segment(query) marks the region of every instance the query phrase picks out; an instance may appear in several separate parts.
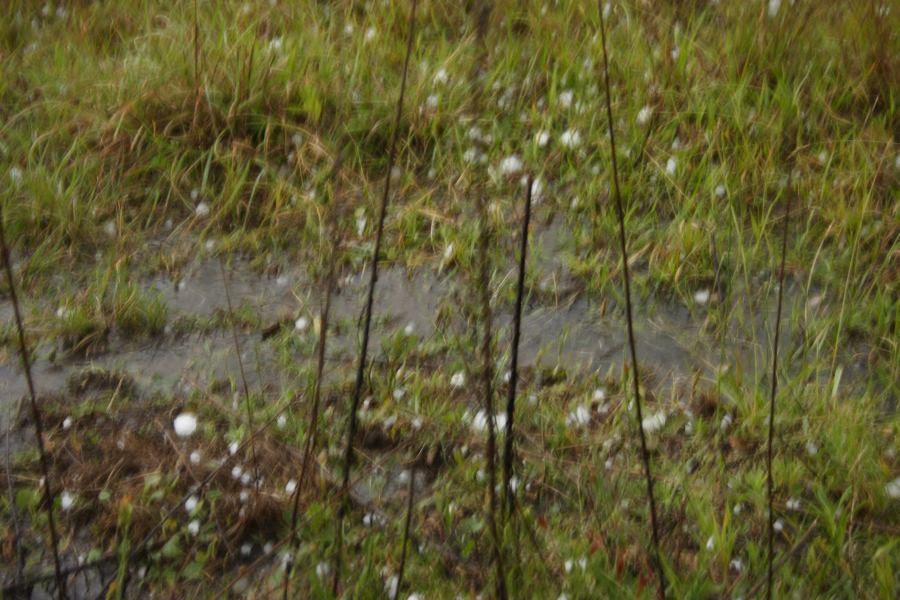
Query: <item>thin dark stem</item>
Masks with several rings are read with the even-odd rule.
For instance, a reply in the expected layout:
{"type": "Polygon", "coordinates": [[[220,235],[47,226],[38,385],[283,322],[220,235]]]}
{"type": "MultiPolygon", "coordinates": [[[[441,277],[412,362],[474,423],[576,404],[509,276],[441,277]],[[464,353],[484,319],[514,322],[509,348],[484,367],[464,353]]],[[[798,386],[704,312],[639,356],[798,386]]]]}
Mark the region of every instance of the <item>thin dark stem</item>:
{"type": "Polygon", "coordinates": [[[606,35],[602,1],[598,0],[603,63],[605,98],[611,154],[611,162],[616,210],[619,224],[619,235],[625,291],[627,327],[637,424],[641,448],[641,458],[645,475],[652,530],[653,558],[658,577],[658,591],[660,598],[666,598],[666,581],[661,560],[657,514],[649,456],[643,424],[638,365],[633,324],[633,317],[625,226],[625,214],[619,184],[614,125],[611,103],[608,57],[606,42],[606,35]]]}
{"type": "Polygon", "coordinates": [[[343,462],[343,477],[339,500],[340,504],[336,526],[335,566],[332,584],[332,594],[337,595],[341,569],[343,537],[343,521],[349,509],[349,492],[350,476],[353,460],[353,442],[357,429],[357,414],[364,383],[371,323],[384,225],[387,212],[392,174],[396,157],[396,149],[405,96],[408,70],[415,37],[415,20],[417,0],[412,0],[408,29],[407,44],[398,99],[389,148],[387,170],[382,198],[380,203],[374,250],[371,259],[370,277],[364,314],[363,332],[349,419],[343,462]]]}
{"type": "Polygon", "coordinates": [[[332,183],[333,197],[332,212],[330,216],[331,226],[326,228],[328,238],[329,250],[326,259],[327,264],[324,282],[324,295],[322,307],[320,311],[320,330],[317,348],[317,362],[313,396],[313,403],[311,408],[299,475],[292,499],[291,527],[289,553],[291,559],[286,568],[283,591],[283,599],[288,600],[290,580],[294,564],[293,557],[296,551],[298,540],[296,535],[299,513],[300,495],[305,488],[306,474],[317,444],[317,437],[324,369],[326,358],[327,336],[330,311],[336,269],[338,238],[336,234],[337,209],[338,197],[337,188],[342,160],[342,154],[339,154],[332,169],[332,183]]]}
{"type": "Polygon", "coordinates": [[[414,504],[416,465],[413,461],[409,471],[409,477],[408,494],[401,555],[401,560],[398,572],[396,588],[391,600],[398,600],[401,592],[404,578],[407,554],[407,548],[410,537],[412,517],[414,504]]]}
{"type": "Polygon", "coordinates": [[[55,503],[55,496],[50,475],[49,460],[43,439],[43,425],[37,401],[31,366],[31,361],[26,339],[12,268],[9,249],[5,235],[5,228],[2,214],[0,214],[0,246],[16,323],[20,352],[29,393],[30,406],[35,429],[35,433],[44,481],[44,501],[48,518],[48,526],[51,542],[58,596],[62,600],[67,596],[65,579],[62,573],[59,552],[59,541],[53,512],[55,503]]]}
{"type": "Polygon", "coordinates": [[[767,447],[767,488],[769,520],[768,526],[767,599],[771,600],[773,588],[774,568],[774,487],[772,467],[775,406],[777,387],[777,369],[783,299],[787,246],[793,190],[788,185],[786,204],[786,209],[783,224],[777,308],[775,326],[772,365],[767,447]]]}
{"type": "MultiPolygon", "coordinates": [[[[237,331],[237,326],[230,293],[230,288],[224,265],[223,260],[220,255],[219,264],[222,277],[232,335],[234,345],[239,368],[243,393],[247,415],[249,429],[253,431],[253,419],[251,399],[239,341],[237,331]]],[[[251,459],[254,471],[254,492],[257,493],[259,488],[259,467],[256,454],[255,445],[251,440],[250,448],[251,454],[251,459]]]]}
{"type": "Polygon", "coordinates": [[[515,499],[511,486],[511,482],[514,459],[514,416],[518,377],[518,356],[521,333],[521,322],[524,298],[528,236],[531,215],[532,191],[534,180],[533,175],[529,175],[527,182],[527,189],[525,197],[524,215],[520,235],[520,245],[518,261],[518,276],[513,325],[513,334],[511,350],[511,356],[510,379],[507,396],[506,419],[506,435],[503,462],[504,496],[505,500],[504,505],[507,514],[512,514],[513,503],[515,499]]]}

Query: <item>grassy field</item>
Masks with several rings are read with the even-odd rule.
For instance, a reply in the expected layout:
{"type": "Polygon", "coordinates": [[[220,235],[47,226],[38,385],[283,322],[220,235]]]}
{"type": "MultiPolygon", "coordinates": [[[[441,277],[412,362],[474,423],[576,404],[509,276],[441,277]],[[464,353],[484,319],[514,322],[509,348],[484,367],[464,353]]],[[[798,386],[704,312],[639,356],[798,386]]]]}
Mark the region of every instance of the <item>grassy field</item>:
{"type": "MultiPolygon", "coordinates": [[[[337,496],[362,307],[405,52],[410,2],[213,1],[8,2],[0,8],[0,200],[38,382],[64,566],[99,559],[105,562],[70,579],[70,592],[93,597],[107,581],[112,597],[280,597],[296,482],[315,382],[321,299],[333,259],[338,282],[313,477],[303,490],[291,596],[331,598],[337,496]],[[172,419],[186,410],[198,416],[198,431],[188,438],[175,436],[172,419]],[[240,346],[250,385],[246,398],[233,342],[240,346]]],[[[645,421],[660,520],[661,552],[671,598],[750,598],[764,591],[767,557],[766,437],[780,237],[788,194],[792,196],[775,424],[776,598],[895,598],[900,587],[900,466],[896,401],[900,387],[900,119],[900,7],[888,1],[742,0],[621,0],[606,4],[613,109],[638,327],[645,421]]],[[[512,598],[654,598],[649,520],[624,338],[624,291],[613,201],[597,3],[495,1],[487,29],[482,80],[470,77],[482,52],[467,3],[421,0],[383,245],[384,266],[353,477],[353,509],[344,523],[342,595],[355,598],[390,597],[399,567],[410,471],[417,487],[402,598],[492,597],[495,579],[486,514],[485,412],[479,412],[476,194],[487,197],[498,416],[505,402],[519,225],[527,174],[537,179],[525,301],[528,354],[521,370],[516,422],[518,514],[501,521],[502,551],[512,598]]],[[[0,386],[7,457],[2,498],[3,584],[52,570],[32,423],[18,404],[25,391],[5,279],[0,312],[0,386]]]]}

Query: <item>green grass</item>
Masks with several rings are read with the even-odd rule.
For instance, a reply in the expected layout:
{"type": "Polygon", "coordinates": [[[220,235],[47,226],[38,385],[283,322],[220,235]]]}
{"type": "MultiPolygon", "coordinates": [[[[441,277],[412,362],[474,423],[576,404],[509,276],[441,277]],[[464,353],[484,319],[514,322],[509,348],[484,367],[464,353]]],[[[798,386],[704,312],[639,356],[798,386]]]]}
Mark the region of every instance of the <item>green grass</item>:
{"type": "MultiPolygon", "coordinates": [[[[764,577],[766,565],[765,435],[775,283],[785,193],[796,193],[787,258],[787,343],[779,373],[775,477],[779,556],[789,555],[777,572],[777,597],[892,598],[900,587],[897,504],[884,487],[897,477],[900,288],[900,151],[897,144],[898,14],[887,2],[783,2],[773,17],[764,2],[645,2],[615,1],[609,19],[612,92],[637,307],[643,316],[682,307],[715,353],[696,358],[696,380],[658,391],[648,364],[648,415],[665,409],[669,420],[650,438],[671,597],[741,597],[764,577]],[[712,292],[708,305],[693,300],[702,289],[712,292]]],[[[180,334],[222,332],[230,319],[179,317],[144,283],[160,271],[176,274],[199,255],[244,256],[269,275],[300,264],[311,282],[322,274],[328,215],[337,215],[342,273],[359,273],[371,249],[403,56],[408,2],[199,2],[199,65],[194,65],[194,2],[76,3],[58,15],[55,5],[12,0],[0,22],[0,199],[22,286],[26,325],[41,357],[60,344],[63,355],[100,354],[121,340],[154,341],[171,325],[180,334]],[[340,196],[334,197],[329,176],[333,159],[346,143],[340,196]]],[[[393,443],[383,459],[402,463],[424,446],[441,456],[430,494],[417,505],[406,589],[432,599],[492,590],[479,456],[485,438],[461,417],[478,409],[474,371],[462,391],[450,387],[450,376],[475,361],[473,288],[476,239],[470,184],[483,182],[489,198],[496,310],[510,307],[523,172],[532,171],[542,181],[535,231],[552,221],[566,236],[558,260],[578,296],[616,320],[624,307],[615,215],[611,202],[605,115],[598,86],[601,59],[594,2],[527,2],[495,2],[481,115],[471,115],[474,30],[461,3],[422,1],[384,247],[387,262],[412,269],[440,270],[454,285],[439,309],[438,335],[420,346],[398,331],[375,340],[386,364],[373,369],[365,427],[382,429],[393,443]],[[502,174],[501,161],[514,154],[524,165],[520,173],[502,174]]],[[[653,597],[648,525],[633,414],[619,371],[588,375],[559,364],[564,375],[530,373],[520,395],[522,508],[540,546],[539,554],[520,530],[521,556],[512,557],[514,530],[505,531],[515,597],[653,597]],[[610,409],[582,429],[567,426],[566,417],[602,386],[610,409]]],[[[222,506],[234,506],[239,489],[227,477],[212,490],[200,535],[191,536],[182,510],[159,536],[179,542],[151,555],[143,585],[171,596],[188,586],[206,593],[232,576],[241,543],[279,540],[288,529],[289,508],[279,503],[289,464],[268,472],[277,515],[271,529],[249,527],[222,506]]],[[[174,411],[188,407],[203,417],[204,451],[224,454],[225,440],[247,439],[241,410],[228,411],[238,389],[233,381],[123,404],[75,395],[49,406],[53,444],[101,465],[111,448],[99,433],[77,442],[73,432],[138,421],[134,434],[157,440],[174,411]],[[74,429],[61,429],[64,415],[78,412],[74,429]]],[[[83,514],[106,516],[93,524],[92,550],[119,550],[186,491],[190,476],[159,448],[160,467],[140,463],[159,480],[110,484],[105,502],[97,489],[80,492],[83,514]]],[[[347,593],[369,598],[398,564],[403,501],[384,503],[391,522],[384,530],[362,526],[363,510],[348,520],[347,593]]],[[[295,590],[327,598],[314,566],[330,560],[335,512],[332,488],[325,481],[306,499],[295,590]]],[[[281,383],[280,401],[310,398],[315,324],[304,337],[287,328],[260,345],[281,383]]],[[[324,468],[336,471],[352,374],[348,362],[336,365],[320,427],[324,468]]],[[[266,441],[274,456],[303,447],[306,406],[302,404],[266,441]]],[[[17,460],[17,488],[35,530],[40,531],[32,452],[17,460]]],[[[533,263],[526,282],[532,303],[551,306],[561,298],[533,263]]],[[[63,513],[67,544],[91,525],[63,513]]],[[[236,318],[245,333],[261,323],[252,307],[242,306],[236,318]]],[[[319,287],[294,283],[310,317],[319,287]]],[[[274,566],[245,585],[260,590],[282,576],[274,566]]],[[[261,424],[275,401],[253,392],[261,424]]],[[[3,324],[4,353],[14,361],[13,330],[3,324]]],[[[357,469],[375,478],[381,472],[366,458],[357,469]]]]}

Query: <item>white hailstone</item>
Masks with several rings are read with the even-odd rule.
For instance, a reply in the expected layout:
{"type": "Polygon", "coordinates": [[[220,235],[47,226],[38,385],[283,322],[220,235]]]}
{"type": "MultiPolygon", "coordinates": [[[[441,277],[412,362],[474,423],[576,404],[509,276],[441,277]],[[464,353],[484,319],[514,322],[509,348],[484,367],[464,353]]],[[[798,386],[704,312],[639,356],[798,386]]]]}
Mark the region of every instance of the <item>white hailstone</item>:
{"type": "Polygon", "coordinates": [[[720,423],[720,429],[726,432],[733,422],[733,418],[730,414],[726,414],[722,419],[720,423]]]}
{"type": "Polygon", "coordinates": [[[188,525],[188,532],[192,535],[196,536],[200,530],[200,522],[196,519],[191,521],[188,525]]]}
{"type": "Polygon", "coordinates": [[[444,260],[448,260],[453,256],[454,250],[454,245],[451,241],[450,245],[449,243],[444,250],[443,257],[444,260]]]}
{"type": "Polygon", "coordinates": [[[242,474],[241,479],[241,483],[246,486],[247,484],[248,486],[251,481],[251,476],[249,472],[246,472],[242,474]]]}
{"type": "Polygon", "coordinates": [[[282,414],[277,417],[276,422],[276,423],[279,428],[283,428],[285,427],[287,422],[287,418],[286,415],[282,414]]]}
{"type": "Polygon", "coordinates": [[[375,28],[374,27],[370,27],[366,30],[365,34],[365,38],[364,38],[366,42],[370,42],[373,41],[377,34],[377,32],[375,28]]]}
{"type": "Polygon", "coordinates": [[[309,320],[306,316],[302,316],[297,318],[294,324],[296,331],[301,333],[307,330],[309,325],[309,320]]]}
{"type": "Polygon", "coordinates": [[[486,430],[487,426],[487,413],[483,410],[479,410],[476,414],[472,421],[472,428],[476,431],[480,432],[486,430]]]}
{"type": "Polygon", "coordinates": [[[899,170],[900,170],[900,154],[897,154],[895,157],[895,168],[899,170]]]}
{"type": "Polygon", "coordinates": [[[710,536],[707,541],[706,544],[706,549],[712,551],[715,547],[715,541],[714,536],[710,536]]]}
{"type": "Polygon", "coordinates": [[[201,459],[201,454],[199,451],[195,450],[196,451],[192,451],[189,458],[191,463],[195,465],[199,464],[201,459]]]}
{"type": "Polygon", "coordinates": [[[325,579],[331,572],[331,568],[328,562],[319,562],[316,566],[316,572],[317,576],[321,579],[325,579]]]}
{"type": "Polygon", "coordinates": [[[599,402],[603,402],[606,398],[606,392],[604,388],[596,388],[593,393],[593,400],[599,402]]]}
{"type": "Polygon", "coordinates": [[[281,568],[286,569],[292,564],[293,558],[291,553],[287,551],[283,551],[280,555],[281,568]]]}
{"type": "Polygon", "coordinates": [[[411,593],[407,598],[407,600],[424,600],[424,598],[421,594],[417,593],[411,593]]]}
{"type": "Polygon", "coordinates": [[[174,227],[174,223],[173,219],[169,218],[165,221],[164,226],[165,230],[170,230],[174,227]]]}
{"type": "Polygon", "coordinates": [[[352,23],[349,23],[345,25],[344,30],[345,35],[352,35],[354,31],[354,27],[352,23]]]}
{"type": "Polygon", "coordinates": [[[499,167],[500,173],[504,175],[513,174],[517,173],[521,170],[523,165],[521,159],[515,155],[510,155],[502,160],[499,167]]]}
{"type": "Polygon", "coordinates": [[[450,382],[451,386],[458,389],[464,386],[466,381],[466,377],[464,371],[458,371],[451,376],[450,382]]]}
{"type": "Polygon", "coordinates": [[[73,421],[71,417],[66,417],[63,422],[62,425],[63,430],[67,430],[71,428],[73,421]]]}
{"type": "Polygon", "coordinates": [[[187,513],[189,514],[193,513],[196,509],[199,503],[198,497],[191,495],[185,502],[184,506],[187,513]]]}
{"type": "Polygon", "coordinates": [[[411,425],[414,430],[420,430],[423,424],[423,422],[421,418],[420,417],[416,417],[412,420],[411,425]]]}
{"type": "Polygon", "coordinates": [[[567,595],[564,593],[563,593],[558,596],[557,600],[569,600],[567,595]]]}
{"type": "Polygon", "coordinates": [[[580,145],[581,141],[580,133],[575,129],[567,129],[560,137],[560,143],[563,147],[570,148],[575,148],[580,145]]]}
{"type": "Polygon", "coordinates": [[[738,503],[734,505],[733,509],[733,513],[736,517],[738,514],[739,516],[742,511],[743,506],[739,503],[738,503]]]}
{"type": "Polygon", "coordinates": [[[572,559],[566,559],[564,563],[564,568],[566,573],[570,573],[574,564],[572,559]]]}
{"type": "Polygon", "coordinates": [[[398,477],[398,481],[400,484],[404,484],[408,483],[411,475],[409,470],[402,470],[398,477]]]}
{"type": "Polygon", "coordinates": [[[480,128],[475,124],[468,129],[466,134],[468,138],[476,141],[484,139],[484,135],[480,128]]]}
{"type": "Polygon", "coordinates": [[[247,503],[249,500],[250,494],[248,490],[244,489],[243,491],[242,489],[239,495],[239,499],[241,503],[247,503]]]}
{"type": "Polygon", "coordinates": [[[900,476],[891,481],[885,487],[885,491],[888,496],[893,499],[897,499],[900,498],[900,476]]]}
{"type": "Polygon", "coordinates": [[[400,168],[401,167],[395,166],[391,169],[390,176],[390,177],[392,181],[397,181],[400,177],[402,173],[402,172],[400,168]]]}
{"type": "Polygon", "coordinates": [[[828,157],[828,153],[827,152],[823,150],[817,156],[818,161],[819,163],[824,165],[827,161],[828,157]]]}
{"type": "Polygon", "coordinates": [[[215,239],[210,239],[205,241],[205,249],[207,252],[211,252],[215,249],[216,243],[215,239]]]}
{"type": "Polygon", "coordinates": [[[463,158],[464,162],[471,164],[471,163],[475,163],[479,159],[479,155],[477,149],[473,148],[468,148],[463,154],[463,158]]]}
{"type": "Polygon", "coordinates": [[[545,147],[549,141],[550,137],[550,133],[545,130],[540,130],[535,136],[535,141],[539,147],[545,147]]]}
{"type": "Polygon", "coordinates": [[[569,413],[566,420],[567,426],[572,427],[582,427],[587,426],[590,422],[591,417],[589,408],[583,404],[578,406],[575,410],[569,413]]]}
{"type": "Polygon", "coordinates": [[[404,334],[408,336],[410,336],[414,333],[415,329],[415,323],[413,322],[409,322],[404,328],[404,334]]]}
{"type": "Polygon", "coordinates": [[[177,436],[184,438],[189,437],[197,430],[197,419],[195,415],[191,413],[186,412],[178,415],[174,420],[174,429],[177,436]]]}
{"type": "Polygon", "coordinates": [[[639,110],[636,120],[639,125],[644,125],[648,123],[653,114],[653,110],[651,106],[647,105],[639,110]]]}
{"type": "Polygon", "coordinates": [[[60,499],[61,509],[64,511],[68,511],[73,508],[75,503],[75,499],[74,495],[67,491],[63,491],[60,499]]]}
{"type": "Polygon", "coordinates": [[[276,51],[274,52],[280,51],[283,47],[283,39],[280,37],[276,37],[269,41],[268,48],[271,51],[276,51]]]}
{"type": "Polygon", "coordinates": [[[363,522],[364,526],[368,527],[381,526],[385,525],[385,520],[382,516],[372,512],[370,512],[363,516],[363,522]]]}
{"type": "Polygon", "coordinates": [[[430,110],[434,110],[438,107],[439,97],[437,94],[432,94],[427,97],[426,102],[426,107],[430,110]]]}
{"type": "Polygon", "coordinates": [[[291,479],[286,483],[285,488],[285,492],[290,495],[291,495],[296,491],[297,487],[297,483],[295,480],[291,479]]]}
{"type": "Polygon", "coordinates": [[[243,474],[243,470],[241,466],[237,465],[233,467],[231,471],[231,475],[233,479],[240,479],[243,474]]]}
{"type": "Polygon", "coordinates": [[[22,169],[17,166],[12,166],[9,171],[9,176],[11,180],[16,186],[20,185],[23,177],[23,173],[22,169]]]}
{"type": "Polygon", "coordinates": [[[302,135],[298,132],[299,133],[294,133],[291,138],[291,143],[292,141],[293,145],[298,147],[302,145],[304,139],[302,135]]]}
{"type": "Polygon", "coordinates": [[[235,455],[238,451],[240,446],[239,446],[238,442],[234,441],[229,444],[229,454],[231,455],[235,455]]]}
{"type": "Polygon", "coordinates": [[[449,74],[445,68],[441,68],[436,71],[432,81],[436,84],[446,84],[449,79],[449,74]]]}
{"type": "Polygon", "coordinates": [[[739,572],[743,570],[743,561],[739,558],[735,558],[730,561],[730,566],[734,571],[739,572]]]}
{"type": "Polygon", "coordinates": [[[271,554],[274,548],[274,544],[271,542],[266,542],[266,543],[263,547],[263,551],[266,555],[271,554]]]}
{"type": "Polygon", "coordinates": [[[707,304],[709,300],[711,295],[709,289],[703,289],[695,292],[693,298],[695,303],[701,306],[707,304]]]}
{"type": "Polygon", "coordinates": [[[245,557],[249,557],[251,553],[252,549],[252,545],[249,543],[245,543],[241,546],[240,551],[241,555],[245,557]]]}
{"type": "Polygon", "coordinates": [[[191,200],[196,201],[199,197],[200,193],[198,189],[195,188],[191,190],[190,195],[191,200]]]}
{"type": "Polygon", "coordinates": [[[677,46],[671,50],[670,54],[673,61],[677,60],[680,54],[680,50],[677,46]]]}
{"type": "Polygon", "coordinates": [[[276,282],[275,282],[278,287],[283,287],[287,286],[289,282],[289,278],[285,275],[280,275],[276,278],[276,282]]]}
{"type": "Polygon", "coordinates": [[[558,99],[561,107],[568,110],[571,106],[573,101],[574,95],[571,90],[566,90],[561,92],[558,99]]]}
{"type": "Polygon", "coordinates": [[[114,220],[109,220],[104,225],[104,231],[108,237],[113,237],[117,234],[117,229],[116,224],[114,220]]]}
{"type": "Polygon", "coordinates": [[[642,422],[642,426],[645,432],[649,433],[653,433],[661,429],[666,424],[667,418],[665,411],[660,411],[654,415],[644,418],[642,422]]]}
{"type": "Polygon", "coordinates": [[[666,171],[669,175],[674,176],[677,170],[677,162],[674,157],[670,157],[667,161],[666,166],[666,171]]]}
{"type": "Polygon", "coordinates": [[[609,457],[605,462],[605,468],[608,470],[612,470],[612,469],[614,465],[614,457],[609,457]]]}
{"type": "Polygon", "coordinates": [[[394,399],[398,401],[400,400],[404,397],[405,393],[405,389],[401,388],[397,388],[393,390],[392,395],[394,399]]]}
{"type": "Polygon", "coordinates": [[[725,197],[727,191],[725,186],[722,184],[718,184],[715,189],[715,193],[716,197],[721,199],[725,197]]]}
{"type": "Polygon", "coordinates": [[[685,425],[685,429],[684,430],[686,435],[692,435],[694,432],[694,424],[693,420],[689,420],[685,425]]]}
{"type": "Polygon", "coordinates": [[[511,381],[512,375],[511,371],[507,370],[506,372],[505,370],[503,377],[503,381],[504,383],[508,383],[511,381]]]}
{"type": "Polygon", "coordinates": [[[396,595],[399,582],[399,579],[397,575],[391,575],[386,579],[384,587],[385,592],[388,597],[392,600],[396,595]]]}
{"type": "Polygon", "coordinates": [[[541,200],[543,196],[543,181],[539,178],[535,178],[532,182],[532,186],[531,190],[532,196],[532,200],[536,202],[541,200]]]}
{"type": "Polygon", "coordinates": [[[497,430],[501,431],[505,430],[507,422],[507,418],[506,413],[500,413],[495,416],[495,423],[497,430]]]}
{"type": "Polygon", "coordinates": [[[819,448],[818,447],[814,442],[810,441],[809,440],[806,444],[806,448],[807,452],[810,456],[815,456],[818,452],[819,448]]]}
{"type": "Polygon", "coordinates": [[[776,17],[779,12],[781,4],[781,0],[768,0],[768,15],[773,18],[776,17]]]}
{"type": "Polygon", "coordinates": [[[531,392],[528,396],[527,400],[529,404],[529,405],[534,406],[537,404],[538,400],[537,394],[531,392]]]}
{"type": "Polygon", "coordinates": [[[208,216],[210,212],[210,206],[204,202],[200,202],[195,209],[195,215],[202,218],[208,216]]]}
{"type": "Polygon", "coordinates": [[[773,527],[776,532],[782,532],[784,528],[784,522],[782,519],[778,519],[773,523],[773,527]]]}

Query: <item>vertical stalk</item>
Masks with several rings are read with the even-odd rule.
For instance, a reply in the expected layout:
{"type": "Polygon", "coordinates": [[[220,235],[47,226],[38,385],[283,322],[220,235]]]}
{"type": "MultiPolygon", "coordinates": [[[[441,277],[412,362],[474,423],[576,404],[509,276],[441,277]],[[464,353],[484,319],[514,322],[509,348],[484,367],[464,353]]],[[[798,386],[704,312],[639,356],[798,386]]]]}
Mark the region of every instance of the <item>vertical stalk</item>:
{"type": "Polygon", "coordinates": [[[404,578],[407,554],[407,548],[410,537],[412,517],[414,502],[415,487],[416,465],[415,460],[410,466],[407,504],[402,544],[401,559],[398,575],[396,588],[391,600],[399,600],[404,578]]]}
{"type": "Polygon", "coordinates": [[[518,356],[521,333],[521,324],[524,296],[527,251],[534,179],[533,175],[529,175],[527,182],[527,189],[525,199],[524,213],[520,235],[520,245],[518,261],[518,274],[513,326],[513,334],[511,352],[510,380],[507,397],[506,420],[506,435],[503,461],[504,497],[504,507],[508,516],[512,514],[513,503],[515,499],[511,486],[514,457],[514,416],[518,377],[518,356]]]}
{"type": "Polygon", "coordinates": [[[781,260],[780,264],[778,296],[773,349],[769,411],[767,447],[767,473],[768,529],[767,591],[766,596],[768,600],[772,598],[774,572],[774,486],[772,468],[775,406],[777,387],[777,371],[780,334],[780,325],[782,317],[783,299],[787,246],[793,190],[789,183],[787,190],[786,208],[783,225],[781,245],[781,260]]]}
{"type": "Polygon", "coordinates": [[[613,115],[611,105],[608,58],[602,0],[598,0],[603,63],[605,97],[611,155],[611,162],[616,210],[619,224],[619,236],[625,292],[628,341],[632,368],[633,390],[635,401],[637,425],[640,440],[641,456],[646,482],[647,494],[651,519],[654,565],[657,572],[659,597],[665,599],[666,595],[666,580],[661,561],[657,514],[649,456],[643,424],[638,365],[634,335],[629,266],[625,229],[625,218],[619,183],[613,115]]]}
{"type": "Polygon", "coordinates": [[[27,344],[23,322],[12,269],[9,249],[6,239],[2,214],[0,214],[0,251],[3,257],[3,262],[14,312],[21,358],[28,388],[31,412],[34,423],[36,440],[39,452],[44,482],[44,504],[46,508],[48,519],[48,526],[51,542],[58,596],[60,600],[64,600],[67,595],[65,578],[62,573],[59,552],[59,541],[54,518],[55,497],[50,475],[49,460],[43,439],[43,424],[37,402],[32,372],[30,355],[27,344]]]}
{"type": "Polygon", "coordinates": [[[343,522],[349,507],[349,493],[350,473],[353,461],[353,442],[357,429],[357,415],[364,382],[374,298],[384,226],[388,205],[393,167],[396,159],[396,149],[405,95],[409,64],[415,37],[415,20],[417,0],[412,0],[409,20],[407,44],[398,99],[389,148],[387,171],[379,211],[374,250],[371,259],[371,267],[364,316],[363,334],[357,367],[356,378],[351,404],[346,442],[343,460],[343,476],[339,499],[340,504],[336,526],[335,566],[332,584],[332,594],[337,595],[341,569],[343,537],[343,522]]]}

